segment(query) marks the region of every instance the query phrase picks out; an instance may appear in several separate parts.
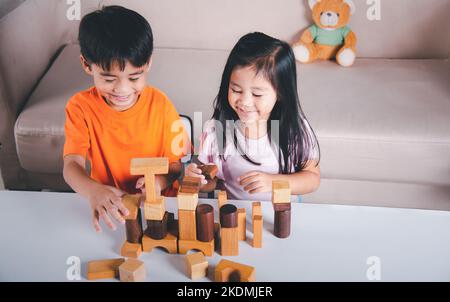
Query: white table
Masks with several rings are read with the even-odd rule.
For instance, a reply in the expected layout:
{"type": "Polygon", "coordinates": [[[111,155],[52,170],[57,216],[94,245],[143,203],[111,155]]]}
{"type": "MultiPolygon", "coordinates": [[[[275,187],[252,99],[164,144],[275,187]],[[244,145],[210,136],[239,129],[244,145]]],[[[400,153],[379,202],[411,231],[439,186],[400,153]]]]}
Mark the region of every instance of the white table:
{"type": "MultiPolygon", "coordinates": [[[[239,242],[239,256],[223,257],[216,253],[208,259],[211,268],[209,276],[199,281],[209,281],[212,277],[212,269],[223,258],[254,266],[257,281],[368,281],[367,271],[378,267],[382,281],[450,281],[450,212],[422,210],[309,204],[293,204],[291,235],[288,239],[279,239],[273,236],[273,210],[270,203],[262,203],[264,221],[263,248],[259,249],[252,248],[250,244],[252,235],[249,220],[251,213],[251,201],[229,201],[247,209],[247,242],[239,242]],[[380,262],[367,263],[367,259],[375,255],[380,262]]],[[[76,194],[62,193],[0,191],[0,281],[67,281],[66,272],[69,266],[66,262],[69,256],[77,256],[81,261],[81,280],[86,280],[86,262],[93,260],[120,257],[119,252],[125,237],[124,225],[115,232],[111,231],[103,224],[104,233],[97,234],[92,227],[88,203],[76,194]]],[[[184,255],[172,255],[158,249],[150,253],[143,253],[140,259],[145,262],[149,281],[190,281],[185,272],[184,255]]],[[[176,199],[168,198],[166,202],[168,210],[176,213],[176,199]]],[[[200,200],[215,205],[213,200],[200,200]]]]}

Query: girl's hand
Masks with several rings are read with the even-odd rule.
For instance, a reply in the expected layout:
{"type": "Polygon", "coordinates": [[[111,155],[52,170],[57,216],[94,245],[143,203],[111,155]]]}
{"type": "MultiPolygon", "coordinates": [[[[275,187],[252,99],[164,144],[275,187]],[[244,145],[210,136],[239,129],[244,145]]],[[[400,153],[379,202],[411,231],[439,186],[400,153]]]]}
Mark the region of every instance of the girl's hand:
{"type": "Polygon", "coordinates": [[[185,175],[188,176],[196,177],[201,178],[201,184],[203,185],[207,184],[207,181],[205,177],[202,173],[202,172],[195,163],[192,163],[188,165],[185,170],[185,175]]]}
{"type": "MultiPolygon", "coordinates": [[[[145,178],[143,177],[141,177],[137,180],[136,185],[136,189],[140,189],[145,201],[146,194],[145,183],[145,178]]],[[[161,193],[161,189],[160,178],[157,174],[155,177],[155,191],[157,196],[159,196],[161,193]]]]}
{"type": "Polygon", "coordinates": [[[108,227],[113,230],[117,230],[115,225],[110,218],[112,217],[120,223],[125,225],[125,221],[123,217],[129,215],[129,211],[122,202],[122,197],[125,193],[119,189],[111,186],[103,185],[98,185],[90,192],[89,196],[89,200],[93,213],[93,223],[95,228],[98,233],[102,231],[99,220],[102,218],[108,227]]]}
{"type": "Polygon", "coordinates": [[[243,186],[245,191],[247,191],[251,194],[269,192],[272,190],[272,183],[275,175],[262,172],[258,171],[251,171],[241,176],[237,179],[241,186],[243,186]]]}

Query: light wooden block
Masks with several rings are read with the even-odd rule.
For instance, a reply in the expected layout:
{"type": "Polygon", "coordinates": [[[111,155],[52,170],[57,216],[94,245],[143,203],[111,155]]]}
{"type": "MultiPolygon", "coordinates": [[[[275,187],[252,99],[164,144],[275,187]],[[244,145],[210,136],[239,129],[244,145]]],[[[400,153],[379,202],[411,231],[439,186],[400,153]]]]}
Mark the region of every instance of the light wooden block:
{"type": "Polygon", "coordinates": [[[218,210],[220,210],[220,209],[223,205],[227,203],[227,195],[226,191],[219,191],[218,194],[218,210]]]}
{"type": "Polygon", "coordinates": [[[119,258],[115,259],[108,259],[92,261],[88,262],[87,267],[87,279],[89,280],[106,279],[110,279],[118,277],[119,273],[119,266],[126,260],[123,258],[119,258]]]}
{"type": "Polygon", "coordinates": [[[263,217],[259,215],[255,215],[252,220],[253,230],[253,237],[252,246],[255,248],[261,248],[262,246],[262,239],[263,221],[263,217]]]}
{"type": "Polygon", "coordinates": [[[231,260],[222,259],[218,264],[215,269],[215,282],[226,282],[230,281],[230,276],[237,273],[240,282],[255,282],[255,269],[254,267],[230,261],[231,260]]]}
{"type": "Polygon", "coordinates": [[[205,257],[205,255],[201,252],[196,252],[198,253],[191,254],[186,256],[186,265],[187,275],[193,280],[205,277],[207,276],[208,266],[208,262],[205,257]]]}
{"type": "Polygon", "coordinates": [[[195,211],[198,204],[198,193],[188,193],[178,192],[177,197],[178,205],[178,209],[181,210],[186,210],[195,211]]]}
{"type": "Polygon", "coordinates": [[[259,215],[262,216],[262,213],[261,202],[252,202],[252,220],[255,215],[259,215]]]}
{"type": "Polygon", "coordinates": [[[238,227],[234,227],[236,228],[221,228],[220,233],[221,242],[220,245],[220,252],[222,256],[238,256],[239,252],[239,248],[238,243],[239,240],[238,235],[238,227]]]}
{"type": "Polygon", "coordinates": [[[187,210],[178,210],[179,235],[179,239],[182,240],[196,240],[196,213],[195,211],[187,210]]]}
{"type": "Polygon", "coordinates": [[[129,195],[131,194],[127,194],[122,197],[122,201],[124,205],[128,210],[129,211],[129,215],[128,216],[124,216],[124,219],[129,220],[133,220],[137,219],[138,210],[140,206],[140,201],[141,195],[139,194],[129,195]]]}
{"type": "Polygon", "coordinates": [[[273,181],[272,184],[272,202],[275,203],[290,203],[291,192],[288,181],[273,181]]]}
{"type": "Polygon", "coordinates": [[[178,251],[177,237],[170,233],[168,233],[164,239],[156,240],[144,235],[142,239],[142,248],[144,252],[150,252],[155,248],[159,247],[160,248],[164,248],[168,253],[172,254],[176,254],[178,251]]]}
{"type": "Polygon", "coordinates": [[[131,243],[127,241],[125,241],[121,248],[121,256],[129,258],[139,258],[142,252],[142,245],[139,243],[131,243]]]}
{"type": "Polygon", "coordinates": [[[215,242],[216,241],[212,240],[208,242],[203,242],[196,240],[185,240],[179,239],[178,244],[179,254],[187,254],[188,251],[193,250],[198,250],[202,252],[205,256],[209,256],[209,257],[213,256],[214,250],[214,246],[215,242]]]}
{"type": "Polygon", "coordinates": [[[153,175],[162,174],[168,174],[169,163],[168,158],[135,158],[131,160],[131,164],[130,171],[131,175],[144,175],[148,173],[153,175]]]}
{"type": "Polygon", "coordinates": [[[156,200],[150,201],[145,201],[144,204],[144,214],[145,220],[162,220],[164,216],[166,210],[165,207],[165,201],[164,196],[160,196],[155,199],[156,200]]]}
{"type": "Polygon", "coordinates": [[[125,282],[136,282],[145,281],[146,277],[146,273],[145,266],[144,262],[134,259],[129,259],[119,266],[119,269],[120,281],[125,282]]]}
{"type": "Polygon", "coordinates": [[[244,208],[239,208],[238,211],[238,237],[240,241],[245,241],[246,239],[246,209],[244,208]]]}

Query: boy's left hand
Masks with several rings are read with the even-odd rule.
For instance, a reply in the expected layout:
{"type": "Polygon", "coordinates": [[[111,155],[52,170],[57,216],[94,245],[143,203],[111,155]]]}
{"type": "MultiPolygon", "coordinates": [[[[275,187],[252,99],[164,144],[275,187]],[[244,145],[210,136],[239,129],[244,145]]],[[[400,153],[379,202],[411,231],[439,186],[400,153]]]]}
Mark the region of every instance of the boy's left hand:
{"type": "Polygon", "coordinates": [[[272,189],[272,183],[274,175],[258,171],[251,171],[241,176],[237,179],[241,186],[243,186],[245,191],[247,191],[251,194],[258,193],[270,192],[272,189]]]}

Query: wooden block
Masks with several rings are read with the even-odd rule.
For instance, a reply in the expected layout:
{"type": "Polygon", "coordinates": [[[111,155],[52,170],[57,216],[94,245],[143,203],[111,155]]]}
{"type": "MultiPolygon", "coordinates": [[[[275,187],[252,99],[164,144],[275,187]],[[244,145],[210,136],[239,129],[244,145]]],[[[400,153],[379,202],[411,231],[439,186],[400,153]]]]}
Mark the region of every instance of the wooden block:
{"type": "Polygon", "coordinates": [[[234,262],[224,259],[222,259],[218,264],[215,269],[215,282],[227,282],[231,281],[250,282],[255,282],[255,271],[254,267],[234,262]],[[240,278],[237,280],[230,280],[234,277],[231,276],[237,276],[240,278]]]}
{"type": "Polygon", "coordinates": [[[121,256],[129,258],[139,258],[142,252],[142,245],[139,243],[131,243],[127,241],[125,241],[121,249],[121,256]]]}
{"type": "Polygon", "coordinates": [[[262,237],[263,221],[263,217],[259,215],[255,215],[252,220],[253,228],[253,237],[252,246],[255,248],[261,248],[262,246],[262,237]]]}
{"type": "Polygon", "coordinates": [[[285,181],[273,181],[272,184],[272,202],[275,203],[290,203],[290,201],[291,191],[289,186],[289,182],[285,181]]]}
{"type": "Polygon", "coordinates": [[[196,225],[197,235],[197,240],[204,242],[208,242],[214,239],[214,209],[211,205],[207,204],[202,204],[196,207],[196,219],[197,227],[196,225]]]}
{"type": "Polygon", "coordinates": [[[285,238],[289,237],[291,228],[291,210],[286,210],[284,211],[275,211],[274,224],[274,235],[279,238],[285,238]]]}
{"type": "Polygon", "coordinates": [[[240,241],[245,241],[246,239],[246,209],[244,208],[239,208],[238,211],[238,237],[240,241]]]}
{"type": "Polygon", "coordinates": [[[210,180],[215,178],[217,174],[218,170],[218,167],[215,165],[199,165],[198,168],[201,169],[202,173],[205,177],[206,179],[210,180]]]}
{"type": "Polygon", "coordinates": [[[154,175],[161,174],[168,174],[169,163],[168,158],[160,158],[154,157],[156,158],[135,158],[131,160],[130,175],[144,175],[149,173],[154,175]]]}
{"type": "Polygon", "coordinates": [[[218,223],[214,223],[214,238],[215,242],[214,249],[216,251],[220,251],[220,224],[218,223]]]}
{"type": "Polygon", "coordinates": [[[165,208],[165,201],[164,196],[160,196],[155,199],[156,200],[150,201],[145,201],[144,204],[144,212],[145,220],[162,220],[166,211],[165,208]]]}
{"type": "Polygon", "coordinates": [[[119,266],[126,260],[123,258],[119,258],[115,259],[108,259],[92,261],[88,262],[87,267],[87,279],[89,280],[106,279],[110,279],[118,277],[119,273],[119,266]]]}
{"type": "Polygon", "coordinates": [[[160,240],[165,238],[168,232],[169,212],[166,211],[164,215],[162,220],[147,220],[147,229],[145,230],[145,234],[151,238],[156,240],[160,240]]]}
{"type": "Polygon", "coordinates": [[[221,241],[220,248],[220,252],[222,256],[238,256],[239,252],[238,241],[238,229],[237,227],[233,228],[223,228],[221,227],[220,233],[221,241]]]}
{"type": "Polygon", "coordinates": [[[178,214],[179,234],[179,239],[182,240],[195,240],[197,239],[196,234],[196,213],[195,211],[185,210],[178,210],[178,214]]]}
{"type": "Polygon", "coordinates": [[[198,193],[187,193],[181,192],[179,191],[177,195],[178,209],[181,210],[188,210],[195,211],[198,204],[198,193]]]}
{"type": "Polygon", "coordinates": [[[124,216],[124,219],[128,220],[132,220],[137,219],[138,210],[140,206],[140,201],[141,195],[139,194],[131,195],[127,194],[122,197],[122,201],[125,207],[129,210],[129,214],[128,216],[124,216]]]}
{"type": "Polygon", "coordinates": [[[237,207],[231,204],[226,204],[221,207],[219,212],[220,214],[220,222],[221,228],[234,228],[238,226],[237,207]]]}
{"type": "Polygon", "coordinates": [[[144,262],[134,259],[127,259],[124,263],[119,266],[119,269],[120,281],[125,282],[136,282],[145,281],[146,277],[146,272],[144,262]]]}
{"type": "Polygon", "coordinates": [[[179,239],[178,244],[179,254],[187,254],[188,251],[193,250],[198,250],[202,252],[205,256],[213,256],[214,250],[214,240],[213,240],[209,242],[203,242],[196,240],[185,240],[179,239]]]}
{"type": "Polygon", "coordinates": [[[151,252],[153,249],[158,247],[163,248],[169,253],[172,254],[176,254],[178,251],[177,241],[177,237],[170,233],[167,233],[166,237],[164,239],[158,240],[153,239],[145,235],[143,236],[142,243],[142,248],[144,252],[151,252]]]}
{"type": "Polygon", "coordinates": [[[223,205],[227,203],[227,195],[226,191],[219,191],[218,194],[218,209],[220,209],[223,205]]]}
{"type": "Polygon", "coordinates": [[[184,185],[180,187],[179,190],[178,194],[182,193],[191,194],[197,194],[197,196],[200,190],[196,187],[188,186],[184,186],[184,185]]]}
{"type": "Polygon", "coordinates": [[[255,215],[259,215],[262,216],[262,213],[261,202],[252,202],[252,220],[255,215]]]}
{"type": "Polygon", "coordinates": [[[273,206],[275,212],[278,211],[284,211],[289,210],[290,212],[291,208],[291,203],[274,203],[273,206]]]}
{"type": "Polygon", "coordinates": [[[183,193],[183,188],[188,187],[196,189],[197,193],[200,189],[201,185],[201,178],[197,177],[188,176],[184,176],[181,183],[181,190],[183,193]]]}
{"type": "Polygon", "coordinates": [[[187,275],[193,280],[205,277],[207,276],[208,266],[208,262],[202,252],[196,252],[198,253],[191,254],[186,256],[186,265],[187,275]]]}
{"type": "Polygon", "coordinates": [[[138,209],[136,219],[130,220],[132,219],[127,219],[125,224],[126,230],[126,237],[128,242],[133,243],[141,243],[141,241],[143,233],[141,217],[141,213],[140,209],[138,209]]]}

